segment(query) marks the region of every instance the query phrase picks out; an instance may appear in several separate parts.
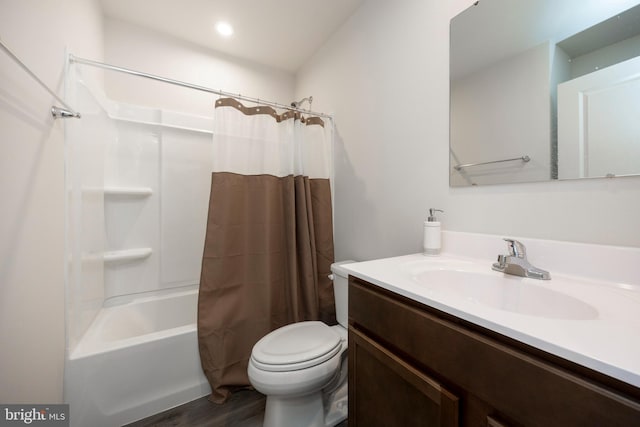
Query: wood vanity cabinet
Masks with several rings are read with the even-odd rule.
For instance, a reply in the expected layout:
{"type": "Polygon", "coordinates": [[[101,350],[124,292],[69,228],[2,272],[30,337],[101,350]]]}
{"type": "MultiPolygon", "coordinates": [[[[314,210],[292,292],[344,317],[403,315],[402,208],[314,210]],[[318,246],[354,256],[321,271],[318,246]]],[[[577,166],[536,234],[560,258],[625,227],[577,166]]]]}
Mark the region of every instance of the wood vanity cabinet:
{"type": "Polygon", "coordinates": [[[460,319],[351,276],[349,280],[349,427],[472,426],[501,427],[505,426],[586,427],[640,426],[640,389],[630,385],[460,319]]]}

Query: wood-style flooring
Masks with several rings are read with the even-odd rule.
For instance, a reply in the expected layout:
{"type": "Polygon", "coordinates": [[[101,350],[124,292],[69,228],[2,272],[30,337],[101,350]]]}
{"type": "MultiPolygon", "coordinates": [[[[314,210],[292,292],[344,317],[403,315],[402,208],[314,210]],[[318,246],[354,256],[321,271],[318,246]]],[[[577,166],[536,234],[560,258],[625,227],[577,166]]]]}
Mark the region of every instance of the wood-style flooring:
{"type": "MultiPolygon", "coordinates": [[[[171,426],[178,427],[262,427],[265,404],[265,396],[253,390],[241,390],[234,393],[226,403],[221,405],[212,403],[205,397],[193,401],[127,425],[127,427],[167,427],[171,426]]],[[[335,427],[347,427],[347,421],[344,422],[335,427]]]]}

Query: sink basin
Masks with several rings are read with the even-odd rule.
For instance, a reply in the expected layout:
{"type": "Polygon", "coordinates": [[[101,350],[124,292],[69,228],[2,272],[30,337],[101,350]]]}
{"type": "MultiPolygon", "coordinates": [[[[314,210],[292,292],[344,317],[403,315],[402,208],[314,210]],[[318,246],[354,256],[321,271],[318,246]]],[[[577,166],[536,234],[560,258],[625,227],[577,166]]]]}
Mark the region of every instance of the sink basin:
{"type": "MultiPolygon", "coordinates": [[[[424,287],[426,291],[436,293],[443,296],[450,296],[468,301],[485,305],[495,309],[526,315],[554,319],[587,320],[598,318],[598,310],[589,304],[579,299],[537,284],[535,279],[526,279],[521,277],[489,272],[479,272],[443,269],[434,269],[417,272],[413,275],[413,280],[424,287]]],[[[553,286],[560,283],[552,280],[544,286],[553,286]]]]}

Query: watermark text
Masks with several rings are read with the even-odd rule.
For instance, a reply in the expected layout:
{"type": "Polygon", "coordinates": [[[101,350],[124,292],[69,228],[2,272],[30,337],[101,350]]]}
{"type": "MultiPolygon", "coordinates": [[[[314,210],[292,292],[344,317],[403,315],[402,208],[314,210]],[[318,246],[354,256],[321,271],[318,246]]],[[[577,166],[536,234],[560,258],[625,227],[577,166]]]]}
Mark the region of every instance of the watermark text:
{"type": "Polygon", "coordinates": [[[11,426],[31,425],[36,426],[43,426],[69,427],[69,404],[35,405],[26,404],[22,405],[12,404],[14,405],[0,405],[0,427],[11,426]]]}

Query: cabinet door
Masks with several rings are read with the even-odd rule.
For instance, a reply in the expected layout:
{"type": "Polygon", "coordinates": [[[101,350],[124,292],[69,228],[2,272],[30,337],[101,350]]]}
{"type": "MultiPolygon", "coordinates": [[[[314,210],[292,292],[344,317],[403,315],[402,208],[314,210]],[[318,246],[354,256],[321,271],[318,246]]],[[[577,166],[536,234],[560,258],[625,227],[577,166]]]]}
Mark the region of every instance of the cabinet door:
{"type": "Polygon", "coordinates": [[[350,328],[349,333],[349,427],[356,427],[418,427],[451,427],[458,426],[458,398],[446,390],[438,383],[410,365],[378,343],[356,330],[350,328]]]}

